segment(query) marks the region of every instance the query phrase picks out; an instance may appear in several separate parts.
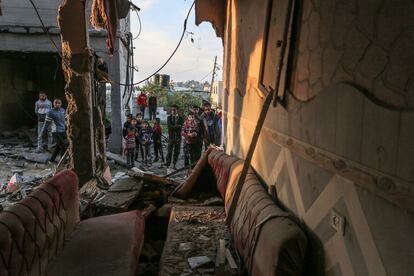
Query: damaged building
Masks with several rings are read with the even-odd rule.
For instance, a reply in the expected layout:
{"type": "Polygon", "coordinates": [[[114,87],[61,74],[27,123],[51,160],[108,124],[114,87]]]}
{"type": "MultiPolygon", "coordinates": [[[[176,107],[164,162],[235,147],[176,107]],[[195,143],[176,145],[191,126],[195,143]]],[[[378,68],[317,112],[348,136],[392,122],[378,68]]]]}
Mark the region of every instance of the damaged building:
{"type": "MultiPolygon", "coordinates": [[[[65,80],[60,57],[61,46],[60,31],[57,19],[59,6],[64,1],[56,0],[42,0],[33,2],[43,22],[44,29],[30,1],[20,1],[4,0],[1,2],[2,14],[0,22],[0,131],[13,130],[23,126],[31,127],[36,124],[34,109],[34,104],[38,97],[38,92],[42,90],[47,92],[49,99],[58,98],[65,99],[64,89],[65,85],[65,80]]],[[[98,56],[103,58],[107,66],[109,75],[114,82],[110,84],[111,101],[106,103],[111,110],[112,135],[110,140],[109,149],[114,152],[120,153],[122,144],[122,126],[125,113],[132,109],[132,101],[128,100],[129,96],[124,94],[125,87],[119,84],[125,83],[127,78],[127,61],[131,56],[129,40],[130,34],[129,14],[125,19],[121,18],[114,43],[114,53],[110,56],[106,44],[106,30],[98,31],[88,24],[89,37],[91,48],[98,56]]],[[[91,7],[92,1],[87,1],[91,7]]],[[[87,12],[90,13],[90,6],[87,12]]]]}
{"type": "MultiPolygon", "coordinates": [[[[58,173],[17,204],[0,213],[0,275],[282,275],[412,275],[414,270],[414,237],[411,232],[414,227],[414,96],[413,1],[314,0],[195,0],[188,13],[195,7],[196,23],[209,22],[222,40],[224,50],[222,107],[223,115],[223,147],[211,146],[206,150],[185,179],[170,179],[180,170],[164,175],[135,168],[114,174],[108,187],[100,187],[96,176],[88,178],[90,152],[95,143],[80,135],[79,129],[90,131],[90,125],[81,121],[91,117],[90,107],[83,97],[88,91],[88,70],[76,74],[63,63],[70,92],[81,100],[72,102],[72,106],[87,104],[76,110],[70,121],[71,158],[75,167],[58,173]]],[[[18,108],[20,98],[41,86],[53,86],[45,80],[55,77],[64,86],[61,68],[53,62],[60,57],[50,49],[44,33],[31,28],[14,27],[2,32],[0,61],[10,67],[1,74],[1,127],[10,128],[9,121],[16,119],[8,114],[9,105],[18,108]],[[24,52],[18,39],[39,39],[40,53],[32,48],[24,52]],[[13,101],[4,107],[9,94],[4,87],[10,87],[13,101]],[[11,46],[26,53],[17,55],[11,46]],[[32,70],[22,69],[26,64],[32,64],[32,70]],[[37,72],[43,66],[50,69],[37,72]]],[[[68,0],[59,12],[61,39],[73,45],[63,45],[64,53],[71,52],[66,60],[81,68],[88,56],[85,37],[77,35],[75,21],[84,16],[85,8],[76,0],[68,0]]],[[[121,56],[106,59],[111,70],[119,70],[121,56]]],[[[3,17],[15,3],[2,0],[3,17]]],[[[115,1],[95,0],[101,10],[115,1]]],[[[106,13],[105,23],[118,19],[113,13],[106,13]]],[[[105,52],[103,42],[95,47],[105,52]]],[[[43,6],[43,12],[56,13],[43,6]]],[[[125,161],[117,155],[119,164],[125,161]]],[[[92,41],[96,33],[90,32],[92,41]]]]}

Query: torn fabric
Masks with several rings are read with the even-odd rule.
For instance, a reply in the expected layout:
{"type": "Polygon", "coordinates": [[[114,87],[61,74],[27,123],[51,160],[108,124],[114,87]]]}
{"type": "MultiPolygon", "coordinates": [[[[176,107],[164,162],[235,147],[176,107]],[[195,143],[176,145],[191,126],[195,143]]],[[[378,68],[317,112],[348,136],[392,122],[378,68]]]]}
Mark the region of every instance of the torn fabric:
{"type": "Polygon", "coordinates": [[[115,42],[117,29],[119,24],[119,20],[126,17],[129,11],[130,4],[128,0],[118,0],[114,1],[108,0],[93,0],[91,15],[90,21],[93,27],[98,30],[105,29],[107,30],[107,38],[106,40],[110,55],[113,55],[115,42]]]}

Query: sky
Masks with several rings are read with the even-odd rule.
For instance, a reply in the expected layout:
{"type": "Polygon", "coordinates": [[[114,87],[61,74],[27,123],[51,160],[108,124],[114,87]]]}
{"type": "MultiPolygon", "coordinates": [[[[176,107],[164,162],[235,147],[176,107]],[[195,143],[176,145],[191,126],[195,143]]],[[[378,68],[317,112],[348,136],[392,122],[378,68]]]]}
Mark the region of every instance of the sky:
{"type": "MultiPolygon", "coordinates": [[[[135,82],[139,81],[150,75],[160,67],[170,55],[175,48],[179,40],[183,30],[183,23],[185,18],[192,3],[192,0],[133,0],[134,4],[141,8],[139,13],[142,24],[142,31],[140,36],[134,40],[135,54],[135,65],[140,71],[135,73],[135,82]]],[[[195,9],[193,8],[187,24],[187,32],[193,32],[194,43],[191,42],[191,35],[187,33],[178,51],[165,68],[159,73],[170,75],[172,81],[185,81],[189,80],[204,81],[211,81],[213,67],[214,63],[214,57],[218,55],[218,64],[221,69],[223,54],[223,49],[221,39],[217,37],[213,28],[209,22],[204,22],[198,26],[195,25],[195,9]]],[[[131,16],[131,30],[134,37],[138,34],[139,28],[139,23],[136,13],[132,11],[131,16]]],[[[222,79],[222,71],[218,70],[216,79],[222,79]]]]}

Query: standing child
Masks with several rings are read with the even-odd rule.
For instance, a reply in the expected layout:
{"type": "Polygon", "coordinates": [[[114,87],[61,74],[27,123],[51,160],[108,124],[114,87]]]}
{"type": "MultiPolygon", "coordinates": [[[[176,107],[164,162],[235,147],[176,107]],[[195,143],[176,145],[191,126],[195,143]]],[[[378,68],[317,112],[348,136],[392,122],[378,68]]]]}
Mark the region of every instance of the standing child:
{"type": "Polygon", "coordinates": [[[152,131],[150,127],[149,128],[149,124],[147,121],[143,121],[142,126],[142,127],[139,133],[139,137],[142,147],[144,151],[144,164],[147,166],[149,162],[151,166],[151,160],[149,160],[150,148],[151,143],[152,145],[153,140],[152,135],[152,131]]]}
{"type": "Polygon", "coordinates": [[[144,153],[143,148],[140,141],[139,137],[139,133],[142,127],[143,118],[142,117],[142,113],[140,112],[138,112],[135,117],[136,121],[137,139],[137,146],[135,156],[135,161],[138,161],[138,158],[141,151],[141,156],[143,162],[144,159],[144,153]]]}
{"type": "Polygon", "coordinates": [[[185,140],[185,166],[193,164],[198,161],[200,157],[199,145],[199,135],[200,131],[198,122],[195,120],[195,116],[193,112],[190,112],[187,118],[184,123],[181,133],[185,140]]]}
{"type": "Polygon", "coordinates": [[[124,152],[126,156],[127,162],[127,168],[130,169],[134,167],[134,160],[136,145],[136,132],[135,128],[131,127],[129,127],[127,131],[127,135],[124,138],[124,152]]]}
{"type": "Polygon", "coordinates": [[[155,158],[154,162],[157,162],[159,159],[159,155],[161,158],[161,160],[164,164],[164,156],[162,146],[162,129],[160,125],[160,120],[159,118],[155,118],[153,128],[153,132],[154,148],[155,158]]]}

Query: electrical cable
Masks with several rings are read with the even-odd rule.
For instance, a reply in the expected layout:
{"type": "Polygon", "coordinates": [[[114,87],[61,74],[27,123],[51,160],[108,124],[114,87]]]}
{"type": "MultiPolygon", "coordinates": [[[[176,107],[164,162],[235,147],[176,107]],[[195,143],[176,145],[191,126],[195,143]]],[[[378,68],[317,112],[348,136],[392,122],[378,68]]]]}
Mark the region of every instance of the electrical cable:
{"type": "MultiPolygon", "coordinates": [[[[184,25],[182,34],[178,43],[176,47],[166,61],[162,64],[160,68],[158,69],[153,73],[147,77],[138,82],[130,84],[132,86],[136,86],[148,80],[161,71],[169,62],[174,56],[180,47],[186,33],[188,19],[193,8],[195,4],[194,0],[191,6],[188,11],[187,15],[184,21],[184,25]]],[[[116,81],[107,80],[108,82],[116,84],[121,86],[125,86],[126,84],[115,82],[116,81]]]]}
{"type": "Polygon", "coordinates": [[[139,31],[137,35],[132,39],[135,40],[141,35],[142,29],[142,25],[141,18],[140,18],[138,10],[134,8],[134,10],[138,18],[139,24],[139,31]]]}
{"type": "MultiPolygon", "coordinates": [[[[128,84],[117,82],[108,78],[103,78],[106,80],[103,82],[108,82],[112,84],[123,86],[136,86],[148,80],[161,71],[170,61],[174,56],[180,47],[186,33],[187,29],[187,24],[191,11],[195,4],[194,0],[189,9],[186,17],[184,21],[183,31],[181,36],[177,45],[171,54],[163,64],[153,73],[147,77],[135,83],[128,84]]],[[[54,41],[51,37],[42,19],[36,6],[33,1],[34,0],[29,0],[42,26],[44,32],[48,37],[51,42],[57,51],[62,61],[69,70],[77,76],[80,76],[81,74],[72,69],[62,57],[62,55],[59,49],[54,41]]]]}
{"type": "Polygon", "coordinates": [[[200,82],[204,80],[209,76],[211,75],[209,74],[212,74],[214,70],[212,70],[200,80],[198,81],[200,82]]]}

